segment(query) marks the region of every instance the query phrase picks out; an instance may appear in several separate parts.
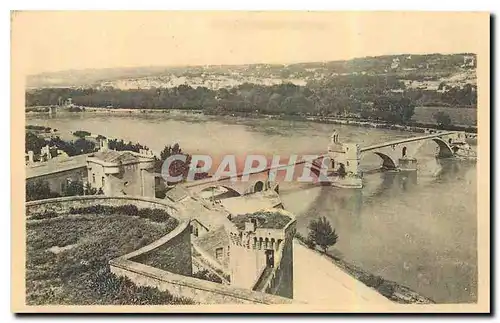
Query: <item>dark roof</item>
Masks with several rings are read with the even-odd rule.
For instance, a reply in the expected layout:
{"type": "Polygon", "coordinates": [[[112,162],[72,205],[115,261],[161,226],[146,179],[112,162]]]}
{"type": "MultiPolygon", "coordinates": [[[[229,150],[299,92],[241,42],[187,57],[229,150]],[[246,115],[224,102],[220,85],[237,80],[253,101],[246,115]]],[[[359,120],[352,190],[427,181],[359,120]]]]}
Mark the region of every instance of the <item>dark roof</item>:
{"type": "Polygon", "coordinates": [[[240,230],[244,230],[245,226],[245,223],[250,221],[254,218],[257,222],[257,228],[268,229],[281,229],[285,227],[292,219],[291,217],[283,214],[283,212],[275,211],[268,211],[264,212],[258,212],[239,215],[230,219],[236,226],[240,230]]]}
{"type": "Polygon", "coordinates": [[[136,161],[139,159],[131,153],[126,151],[121,151],[107,150],[109,151],[105,151],[94,153],[94,157],[104,161],[107,162],[111,162],[116,163],[120,162],[124,163],[129,162],[136,161]]]}
{"type": "Polygon", "coordinates": [[[87,158],[90,154],[85,154],[69,157],[57,157],[46,162],[38,163],[32,165],[26,166],[26,178],[33,178],[59,172],[67,171],[79,168],[87,167],[87,158]]]}
{"type": "Polygon", "coordinates": [[[188,196],[188,194],[186,190],[182,187],[180,185],[176,185],[175,187],[169,190],[166,194],[166,198],[167,198],[174,202],[177,202],[183,199],[188,196]]]}

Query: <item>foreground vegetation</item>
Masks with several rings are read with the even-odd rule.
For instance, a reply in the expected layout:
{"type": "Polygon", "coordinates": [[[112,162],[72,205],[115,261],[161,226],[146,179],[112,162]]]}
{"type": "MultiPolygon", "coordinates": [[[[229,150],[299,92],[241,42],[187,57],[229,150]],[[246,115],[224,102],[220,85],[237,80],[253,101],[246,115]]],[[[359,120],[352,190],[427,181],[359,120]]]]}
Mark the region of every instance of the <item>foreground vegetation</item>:
{"type": "Polygon", "coordinates": [[[110,272],[108,264],[109,260],[145,246],[171,231],[177,225],[174,220],[159,222],[153,222],[137,217],[122,214],[104,215],[84,215],[57,217],[49,212],[43,220],[29,220],[27,224],[26,300],[27,304],[32,305],[66,304],[71,305],[144,305],[167,304],[192,304],[190,299],[178,298],[154,288],[136,286],[127,278],[117,277],[110,272]]]}

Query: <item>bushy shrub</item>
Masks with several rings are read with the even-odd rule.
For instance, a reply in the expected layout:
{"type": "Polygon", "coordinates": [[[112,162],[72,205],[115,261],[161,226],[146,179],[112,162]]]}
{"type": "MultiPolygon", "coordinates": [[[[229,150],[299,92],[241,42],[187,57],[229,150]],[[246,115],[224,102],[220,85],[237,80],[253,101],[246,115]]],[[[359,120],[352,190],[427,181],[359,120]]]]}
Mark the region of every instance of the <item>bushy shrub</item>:
{"type": "Polygon", "coordinates": [[[164,210],[158,209],[144,208],[139,210],[138,215],[143,218],[145,218],[155,222],[162,222],[166,221],[169,217],[168,212],[167,214],[164,210]]]}
{"type": "Polygon", "coordinates": [[[105,215],[120,214],[134,216],[138,216],[145,219],[148,219],[154,222],[170,222],[175,225],[177,224],[176,220],[170,216],[167,212],[161,209],[143,208],[139,209],[136,205],[128,204],[127,205],[115,206],[111,206],[95,205],[87,207],[82,207],[76,208],[72,207],[68,210],[70,214],[92,214],[105,215]]]}
{"type": "Polygon", "coordinates": [[[130,205],[130,204],[128,205],[118,206],[116,211],[118,212],[116,213],[122,214],[136,216],[138,215],[139,209],[134,205],[130,205]]]}
{"type": "Polygon", "coordinates": [[[83,182],[79,181],[71,181],[65,188],[63,194],[65,196],[76,196],[83,195],[84,193],[84,186],[83,182]]]}
{"type": "Polygon", "coordinates": [[[378,288],[384,281],[380,276],[376,276],[372,274],[369,274],[366,278],[365,276],[364,283],[368,286],[374,288],[378,288]]]}
{"type": "Polygon", "coordinates": [[[80,130],[76,130],[78,131],[73,132],[73,135],[80,138],[84,138],[91,135],[91,133],[87,131],[80,130]]]}
{"type": "Polygon", "coordinates": [[[395,288],[394,284],[389,283],[385,281],[383,283],[379,285],[377,289],[379,293],[380,293],[386,297],[390,298],[393,295],[395,288]]]}
{"type": "Polygon", "coordinates": [[[309,237],[305,239],[304,242],[308,248],[313,249],[315,249],[316,248],[316,244],[313,239],[312,239],[309,237]]]}
{"type": "Polygon", "coordinates": [[[46,219],[53,218],[59,216],[59,214],[54,211],[44,211],[44,212],[32,214],[30,218],[36,220],[46,219]]]}
{"type": "Polygon", "coordinates": [[[26,182],[26,201],[40,200],[52,198],[59,197],[58,193],[51,191],[48,182],[40,180],[33,182],[26,182]]]}
{"type": "Polygon", "coordinates": [[[316,244],[312,238],[308,237],[307,238],[303,236],[299,233],[298,232],[295,234],[295,238],[297,238],[297,239],[305,244],[306,244],[307,247],[311,249],[315,249],[316,248],[316,244]]]}
{"type": "Polygon", "coordinates": [[[96,205],[91,205],[93,206],[76,208],[71,207],[69,211],[70,214],[95,214],[106,215],[110,215],[114,213],[114,207],[110,206],[96,205]]]}
{"type": "Polygon", "coordinates": [[[222,279],[216,275],[215,275],[207,270],[208,269],[205,269],[192,274],[194,275],[191,275],[195,278],[201,279],[218,283],[222,283],[222,279]]]}

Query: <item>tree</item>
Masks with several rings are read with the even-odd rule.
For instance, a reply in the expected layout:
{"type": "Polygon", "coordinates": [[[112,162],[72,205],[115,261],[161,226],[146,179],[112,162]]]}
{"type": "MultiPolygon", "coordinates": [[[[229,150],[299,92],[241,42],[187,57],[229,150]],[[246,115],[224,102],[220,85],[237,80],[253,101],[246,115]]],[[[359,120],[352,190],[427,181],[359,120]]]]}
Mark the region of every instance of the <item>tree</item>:
{"type": "Polygon", "coordinates": [[[78,131],[73,132],[73,135],[79,138],[84,138],[91,135],[91,133],[86,131],[80,130],[76,130],[78,131]]]}
{"type": "Polygon", "coordinates": [[[25,135],[25,152],[32,151],[36,154],[40,154],[41,150],[41,148],[47,145],[46,141],[42,138],[33,133],[28,131],[25,135]]]}
{"type": "Polygon", "coordinates": [[[326,254],[328,248],[336,244],[337,240],[338,240],[338,236],[335,231],[331,226],[328,220],[324,216],[316,220],[311,220],[308,226],[309,232],[308,239],[312,241],[317,245],[321,247],[326,254]]]}
{"type": "Polygon", "coordinates": [[[345,178],[346,174],[347,174],[345,168],[344,164],[342,163],[341,162],[339,168],[337,172],[338,174],[341,178],[345,178]]]}
{"type": "Polygon", "coordinates": [[[404,124],[411,120],[414,113],[415,106],[411,99],[403,96],[399,97],[395,97],[381,96],[374,100],[373,109],[377,112],[375,112],[377,119],[395,123],[404,124]]]}
{"type": "Polygon", "coordinates": [[[75,154],[85,154],[90,153],[95,151],[95,144],[92,142],[85,139],[80,138],[71,143],[74,145],[74,150],[75,154]]]}
{"type": "Polygon", "coordinates": [[[92,187],[90,183],[88,182],[87,182],[84,187],[84,195],[96,195],[97,191],[97,189],[92,187]]]}
{"type": "MultiPolygon", "coordinates": [[[[157,172],[163,172],[163,164],[167,158],[177,155],[186,155],[186,161],[184,162],[180,160],[175,160],[170,164],[169,169],[169,175],[172,177],[182,176],[183,179],[181,181],[185,180],[188,174],[190,168],[191,156],[187,154],[183,153],[178,143],[177,143],[172,146],[167,146],[161,151],[160,155],[160,159],[157,159],[155,163],[155,168],[157,172]]],[[[174,183],[167,183],[170,184],[176,184],[174,183]]]]}
{"type": "Polygon", "coordinates": [[[64,192],[64,196],[71,196],[84,195],[84,187],[83,182],[79,181],[71,181],[65,188],[64,192]]]}
{"type": "Polygon", "coordinates": [[[45,199],[57,197],[60,196],[56,193],[51,191],[49,185],[46,181],[38,180],[39,181],[31,182],[26,182],[26,201],[40,200],[45,199]]]}
{"type": "Polygon", "coordinates": [[[436,112],[433,116],[440,129],[442,129],[450,125],[451,125],[451,117],[447,114],[442,111],[436,112]]]}

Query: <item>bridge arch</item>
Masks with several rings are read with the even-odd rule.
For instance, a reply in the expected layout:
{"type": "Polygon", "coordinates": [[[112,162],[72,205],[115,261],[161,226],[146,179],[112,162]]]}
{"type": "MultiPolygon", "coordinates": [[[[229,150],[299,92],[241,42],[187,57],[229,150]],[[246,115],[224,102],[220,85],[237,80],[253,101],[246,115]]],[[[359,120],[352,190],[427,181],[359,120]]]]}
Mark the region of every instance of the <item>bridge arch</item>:
{"type": "Polygon", "coordinates": [[[228,193],[235,197],[243,195],[243,192],[241,192],[233,187],[232,187],[228,185],[210,185],[212,186],[207,186],[203,187],[198,190],[196,190],[196,193],[206,192],[213,188],[221,187],[226,189],[228,193]]]}
{"type": "Polygon", "coordinates": [[[382,167],[389,169],[396,169],[397,167],[395,161],[389,156],[383,153],[379,152],[373,152],[377,155],[383,159],[382,167]]]}
{"type": "Polygon", "coordinates": [[[257,181],[254,185],[254,192],[259,192],[264,190],[264,182],[262,181],[257,181]]]}
{"type": "Polygon", "coordinates": [[[452,157],[454,154],[453,150],[449,144],[444,140],[440,138],[432,138],[433,141],[439,146],[438,157],[441,158],[445,158],[452,157]]]}

